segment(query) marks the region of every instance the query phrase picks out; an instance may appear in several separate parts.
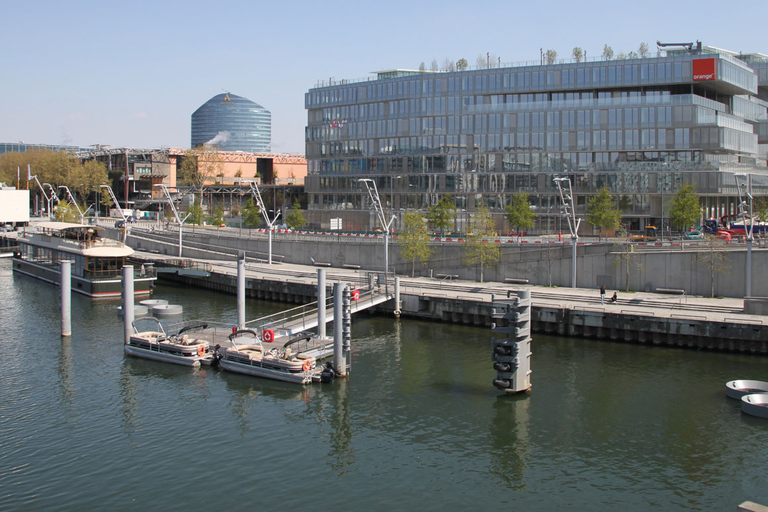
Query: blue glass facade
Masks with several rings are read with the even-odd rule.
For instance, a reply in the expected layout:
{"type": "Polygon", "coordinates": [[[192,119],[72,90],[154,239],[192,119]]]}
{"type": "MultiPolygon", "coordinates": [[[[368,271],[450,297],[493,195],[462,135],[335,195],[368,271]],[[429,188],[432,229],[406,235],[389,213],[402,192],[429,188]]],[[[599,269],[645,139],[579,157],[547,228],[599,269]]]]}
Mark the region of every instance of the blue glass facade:
{"type": "Polygon", "coordinates": [[[376,179],[380,191],[392,191],[386,201],[394,208],[428,208],[449,193],[456,199],[457,207],[471,210],[481,198],[494,211],[501,211],[513,192],[527,191],[534,207],[542,214],[557,217],[555,175],[570,175],[583,207],[587,196],[606,186],[612,193],[627,196],[625,218],[638,226],[661,215],[658,196],[675,191],[683,183],[693,183],[701,195],[716,203],[734,189],[729,168],[765,170],[766,159],[761,144],[767,143],[768,96],[762,92],[766,84],[765,63],[748,63],[725,53],[671,54],[667,56],[633,59],[441,72],[385,72],[375,80],[322,85],[310,90],[304,99],[309,118],[306,130],[308,173],[306,185],[310,209],[365,209],[364,195],[356,193],[358,178],[376,179]]]}
{"type": "Polygon", "coordinates": [[[270,152],[271,136],[271,113],[262,106],[247,99],[230,93],[224,93],[213,97],[194,112],[191,117],[191,146],[195,147],[205,144],[216,144],[222,151],[238,151],[258,153],[265,152],[270,152]]]}

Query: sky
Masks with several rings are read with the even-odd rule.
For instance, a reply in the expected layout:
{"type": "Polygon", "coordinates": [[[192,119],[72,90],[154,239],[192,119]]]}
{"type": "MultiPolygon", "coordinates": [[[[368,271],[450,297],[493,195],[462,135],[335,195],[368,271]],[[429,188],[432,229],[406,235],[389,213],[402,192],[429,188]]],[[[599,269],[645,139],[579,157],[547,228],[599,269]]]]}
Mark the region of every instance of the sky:
{"type": "Polygon", "coordinates": [[[585,49],[588,57],[598,57],[607,43],[617,53],[635,51],[643,41],[655,52],[657,42],[696,42],[744,53],[768,52],[768,41],[764,40],[765,0],[747,0],[682,2],[649,0],[644,2],[602,1],[458,0],[365,2],[348,0],[214,1],[53,1],[28,0],[9,2],[2,9],[0,77],[0,142],[86,146],[98,144],[138,148],[190,147],[190,115],[211,97],[227,91],[260,104],[272,113],[272,152],[304,154],[305,93],[323,79],[368,79],[374,71],[398,68],[409,69],[465,58],[471,66],[488,53],[505,63],[539,61],[541,48],[557,50],[559,58],[569,58],[575,46],[585,49]]]}

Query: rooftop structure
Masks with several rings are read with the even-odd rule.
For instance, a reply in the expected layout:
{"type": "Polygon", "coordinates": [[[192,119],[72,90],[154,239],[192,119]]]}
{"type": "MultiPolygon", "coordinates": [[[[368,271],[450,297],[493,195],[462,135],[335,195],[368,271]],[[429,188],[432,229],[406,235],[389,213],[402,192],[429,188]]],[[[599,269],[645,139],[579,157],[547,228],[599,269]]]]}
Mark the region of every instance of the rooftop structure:
{"type": "Polygon", "coordinates": [[[224,93],[213,97],[196,110],[191,117],[191,147],[197,147],[203,145],[209,145],[225,151],[241,151],[254,153],[269,152],[271,141],[271,113],[262,106],[247,99],[230,93],[224,93]]]}

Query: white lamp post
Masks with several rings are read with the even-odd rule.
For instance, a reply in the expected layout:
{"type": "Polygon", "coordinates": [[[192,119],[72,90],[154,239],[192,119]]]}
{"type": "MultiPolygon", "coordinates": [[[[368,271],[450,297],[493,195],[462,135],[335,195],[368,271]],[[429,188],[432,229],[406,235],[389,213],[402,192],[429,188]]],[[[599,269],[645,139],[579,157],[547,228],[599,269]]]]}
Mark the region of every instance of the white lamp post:
{"type": "Polygon", "coordinates": [[[160,187],[168,200],[173,213],[175,217],[179,227],[179,251],[178,255],[181,259],[182,255],[182,229],[184,221],[192,214],[190,213],[183,219],[181,219],[171,197],[167,187],[163,184],[155,184],[154,187],[160,187]]]}
{"type": "Polygon", "coordinates": [[[569,229],[571,233],[572,247],[572,288],[576,288],[577,247],[578,237],[578,230],[581,220],[576,218],[575,211],[575,204],[571,182],[568,178],[554,178],[554,181],[558,188],[564,210],[564,214],[568,221],[569,229]]]}
{"type": "Polygon", "coordinates": [[[258,186],[253,182],[249,182],[252,194],[263,217],[268,227],[268,264],[272,265],[272,235],[274,226],[276,221],[280,215],[279,211],[275,213],[274,217],[270,220],[268,213],[264,205],[258,186]]]}
{"type": "Polygon", "coordinates": [[[739,197],[739,215],[742,219],[744,223],[745,233],[745,239],[747,247],[746,276],[745,296],[751,297],[751,279],[752,257],[753,233],[754,218],[753,217],[753,203],[751,175],[739,174],[735,175],[739,197]],[[742,188],[744,191],[744,196],[742,199],[742,188]],[[739,179],[744,180],[739,183],[739,179]]]}
{"type": "Polygon", "coordinates": [[[379,221],[384,229],[385,243],[385,274],[387,274],[389,269],[389,236],[391,227],[395,219],[394,214],[388,222],[382,205],[380,199],[376,184],[374,180],[366,178],[367,179],[358,179],[358,182],[364,183],[379,221]]]}

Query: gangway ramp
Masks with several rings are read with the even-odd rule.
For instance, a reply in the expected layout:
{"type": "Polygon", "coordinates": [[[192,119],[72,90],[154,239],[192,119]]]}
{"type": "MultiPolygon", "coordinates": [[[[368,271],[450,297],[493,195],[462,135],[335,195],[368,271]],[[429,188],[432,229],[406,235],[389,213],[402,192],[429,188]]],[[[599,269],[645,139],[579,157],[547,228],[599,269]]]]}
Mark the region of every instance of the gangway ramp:
{"type": "MultiPolygon", "coordinates": [[[[259,331],[269,329],[289,336],[318,327],[318,302],[314,302],[247,322],[245,327],[259,331]]],[[[358,300],[351,301],[351,314],[370,309],[394,298],[394,294],[383,292],[375,288],[361,292],[358,300]]],[[[333,305],[334,297],[326,299],[326,323],[333,322],[333,305]]]]}

